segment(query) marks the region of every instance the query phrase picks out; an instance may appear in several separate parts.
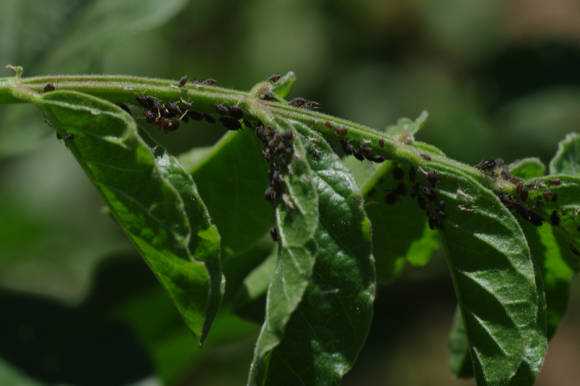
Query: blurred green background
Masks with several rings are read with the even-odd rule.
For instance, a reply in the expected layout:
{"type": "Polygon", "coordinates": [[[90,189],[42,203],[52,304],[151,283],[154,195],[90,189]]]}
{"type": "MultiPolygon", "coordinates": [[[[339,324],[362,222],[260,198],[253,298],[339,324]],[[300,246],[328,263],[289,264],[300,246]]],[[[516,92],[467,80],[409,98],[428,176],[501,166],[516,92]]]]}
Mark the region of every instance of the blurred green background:
{"type": "MultiPolygon", "coordinates": [[[[293,94],[320,101],[324,111],[383,129],[401,116],[417,117],[423,109],[431,116],[419,138],[443,149],[449,156],[468,163],[498,156],[508,161],[534,155],[548,162],[564,135],[580,128],[580,3],[576,0],[354,0],[242,0],[0,0],[0,64],[23,64],[26,76],[51,73],[116,73],[169,78],[215,78],[225,87],[246,89],[272,74],[294,69],[299,78],[293,94]]],[[[244,384],[258,326],[226,311],[219,317],[206,348],[199,349],[167,297],[105,211],[97,193],[37,111],[25,105],[0,108],[0,385],[72,384],[77,385],[182,385],[224,386],[244,384]]],[[[454,308],[454,297],[443,259],[439,256],[425,270],[407,273],[401,281],[379,289],[373,328],[360,359],[343,384],[350,386],[429,385],[469,385],[473,382],[454,380],[447,366],[447,336],[454,308]]],[[[552,345],[538,386],[577,386],[580,372],[580,289],[576,285],[569,312],[552,345]]],[[[216,142],[224,130],[204,124],[190,124],[172,136],[159,136],[159,140],[175,153],[216,142]]]]}

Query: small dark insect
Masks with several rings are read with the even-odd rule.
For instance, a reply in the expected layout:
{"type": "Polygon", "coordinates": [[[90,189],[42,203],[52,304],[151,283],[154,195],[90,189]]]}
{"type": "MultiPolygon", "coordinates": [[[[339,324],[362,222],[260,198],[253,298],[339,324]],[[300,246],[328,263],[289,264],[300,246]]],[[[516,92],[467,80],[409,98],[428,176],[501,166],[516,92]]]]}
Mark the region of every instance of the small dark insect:
{"type": "Polygon", "coordinates": [[[155,99],[152,97],[144,95],[138,95],[137,97],[136,95],[136,100],[141,106],[145,108],[152,109],[156,107],[155,99]]]}
{"type": "Polygon", "coordinates": [[[229,115],[230,110],[229,107],[223,104],[216,104],[215,107],[218,113],[222,114],[223,115],[229,115]]]}
{"type": "Polygon", "coordinates": [[[421,158],[422,158],[427,161],[431,161],[432,160],[431,156],[427,154],[422,153],[420,154],[421,158]]]}
{"type": "Polygon", "coordinates": [[[63,140],[66,142],[67,142],[74,139],[74,135],[69,133],[67,133],[61,134],[61,133],[57,131],[56,136],[57,139],[59,140],[63,140]]]}
{"type": "Polygon", "coordinates": [[[337,127],[335,130],[337,135],[343,137],[347,135],[347,129],[344,127],[337,127]]]}
{"type": "Polygon", "coordinates": [[[244,117],[244,113],[242,109],[238,106],[232,106],[230,107],[229,108],[229,115],[233,118],[238,119],[238,120],[243,118],[244,117]]]}
{"type": "Polygon", "coordinates": [[[163,118],[158,121],[159,128],[163,131],[166,132],[176,131],[179,127],[179,121],[165,118],[163,118]]]}
{"type": "Polygon", "coordinates": [[[183,113],[178,103],[176,102],[169,102],[164,105],[165,110],[167,110],[172,117],[179,116],[181,116],[183,113]]]}
{"type": "Polygon", "coordinates": [[[382,148],[383,148],[385,144],[385,140],[382,138],[380,138],[378,142],[379,146],[382,148]]]}
{"type": "Polygon", "coordinates": [[[178,82],[178,87],[183,87],[187,84],[188,80],[188,76],[186,75],[185,75],[181,77],[178,82]]]}
{"type": "Polygon", "coordinates": [[[272,227],[270,230],[270,235],[273,241],[277,242],[278,240],[279,242],[279,235],[278,231],[276,227],[272,227]]]}
{"type": "Polygon", "coordinates": [[[390,205],[394,204],[398,201],[399,195],[394,191],[386,193],[384,198],[386,203],[390,205]]]}
{"type": "Polygon", "coordinates": [[[48,83],[44,86],[43,90],[44,92],[48,92],[53,91],[57,88],[56,87],[53,83],[48,83]]]}
{"type": "Polygon", "coordinates": [[[527,189],[523,183],[522,182],[518,182],[516,186],[516,190],[519,197],[522,201],[527,201],[529,196],[529,193],[527,189]]]}
{"type": "Polygon", "coordinates": [[[430,186],[426,185],[427,186],[423,186],[420,191],[429,201],[435,201],[437,197],[435,190],[430,186]]]}
{"type": "Polygon", "coordinates": [[[276,101],[276,98],[273,92],[271,91],[265,91],[260,97],[260,99],[267,101],[276,101]]]}
{"type": "Polygon", "coordinates": [[[330,121],[326,121],[325,120],[324,125],[327,129],[331,129],[333,126],[331,122],[330,121]]]}
{"type": "Polygon", "coordinates": [[[400,180],[404,178],[404,170],[398,166],[395,166],[394,170],[393,168],[393,175],[396,180],[400,180]]]}
{"type": "Polygon", "coordinates": [[[365,160],[365,156],[361,153],[360,149],[354,149],[353,147],[353,155],[357,160],[361,161],[365,160]]]}
{"type": "Polygon", "coordinates": [[[278,194],[274,188],[272,187],[268,187],[264,194],[265,195],[265,199],[271,202],[271,203],[275,203],[278,199],[278,194]]]}
{"type": "Polygon", "coordinates": [[[550,223],[555,226],[559,226],[560,222],[560,217],[557,212],[556,210],[553,210],[550,216],[550,223]]]}
{"type": "Polygon", "coordinates": [[[225,128],[229,130],[238,130],[241,128],[240,123],[238,120],[228,117],[222,117],[221,116],[220,121],[225,128]]]}
{"type": "Polygon", "coordinates": [[[209,78],[198,82],[204,85],[213,86],[217,84],[217,81],[215,79],[209,78]]]}
{"type": "Polygon", "coordinates": [[[288,104],[295,107],[303,107],[307,102],[306,98],[298,97],[289,101],[288,104]]]}
{"type": "Polygon", "coordinates": [[[150,123],[156,123],[158,119],[158,116],[153,111],[149,110],[145,110],[143,113],[146,120],[150,123]]]}
{"type": "Polygon", "coordinates": [[[385,161],[385,157],[382,155],[376,155],[371,158],[370,157],[370,161],[377,163],[381,163],[385,161]]]}
{"type": "Polygon", "coordinates": [[[551,191],[544,191],[543,193],[543,197],[546,201],[550,201],[553,202],[557,201],[557,194],[551,191]]]}
{"type": "Polygon", "coordinates": [[[561,180],[559,179],[555,179],[551,180],[548,180],[548,184],[554,186],[560,186],[561,184],[561,180]]]}
{"type": "Polygon", "coordinates": [[[348,141],[342,138],[340,142],[345,153],[345,154],[350,155],[354,154],[354,152],[355,150],[353,145],[348,141]]]}
{"type": "Polygon", "coordinates": [[[271,83],[275,83],[279,81],[282,76],[283,75],[278,74],[274,74],[268,78],[268,81],[271,83]]]}
{"type": "Polygon", "coordinates": [[[289,130],[282,133],[279,138],[284,142],[288,144],[289,144],[293,141],[294,137],[294,136],[293,132],[289,130]]]}
{"type": "Polygon", "coordinates": [[[496,168],[497,165],[498,167],[498,160],[490,159],[488,160],[483,160],[476,164],[474,167],[482,171],[491,171],[496,168]]]}
{"type": "Polygon", "coordinates": [[[432,186],[434,186],[438,183],[439,179],[439,174],[435,171],[429,171],[430,172],[427,172],[425,178],[426,176],[427,183],[432,186]]]}

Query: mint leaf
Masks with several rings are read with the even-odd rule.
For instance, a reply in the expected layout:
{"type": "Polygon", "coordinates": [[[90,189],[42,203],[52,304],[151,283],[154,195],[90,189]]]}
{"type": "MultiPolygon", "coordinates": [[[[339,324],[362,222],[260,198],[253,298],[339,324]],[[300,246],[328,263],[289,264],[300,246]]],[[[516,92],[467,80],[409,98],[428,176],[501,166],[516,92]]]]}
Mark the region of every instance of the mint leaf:
{"type": "Polygon", "coordinates": [[[290,174],[284,178],[287,196],[276,211],[277,225],[281,237],[276,269],[268,293],[266,316],[257,344],[249,378],[248,385],[337,385],[354,362],[366,338],[371,320],[375,286],[370,240],[370,224],[364,212],[362,199],[353,178],[323,138],[298,122],[282,121],[279,126],[292,128],[294,133],[294,157],[290,165],[290,174]]]}
{"type": "Polygon", "coordinates": [[[190,329],[203,341],[217,312],[223,292],[220,256],[220,235],[212,222],[191,178],[175,158],[171,157],[161,148],[151,149],[138,134],[135,122],[129,115],[117,106],[97,98],[79,93],[62,91],[48,94],[38,99],[37,104],[44,111],[49,122],[54,125],[91,180],[99,190],[110,208],[112,214],[144,257],[148,265],[171,296],[190,329]]]}
{"type": "Polygon", "coordinates": [[[559,143],[558,150],[556,154],[550,163],[550,174],[557,174],[576,175],[580,174],[580,136],[576,133],[572,133],[567,135],[563,141],[559,143]]]}
{"type": "Polygon", "coordinates": [[[470,347],[470,353],[478,385],[531,385],[540,368],[547,347],[544,324],[545,312],[542,308],[542,284],[536,280],[536,270],[524,234],[512,214],[505,208],[494,194],[469,177],[441,166],[436,166],[439,177],[438,191],[445,202],[446,216],[441,232],[447,251],[447,258],[470,347]],[[460,198],[466,194],[473,198],[468,208],[460,198]]]}

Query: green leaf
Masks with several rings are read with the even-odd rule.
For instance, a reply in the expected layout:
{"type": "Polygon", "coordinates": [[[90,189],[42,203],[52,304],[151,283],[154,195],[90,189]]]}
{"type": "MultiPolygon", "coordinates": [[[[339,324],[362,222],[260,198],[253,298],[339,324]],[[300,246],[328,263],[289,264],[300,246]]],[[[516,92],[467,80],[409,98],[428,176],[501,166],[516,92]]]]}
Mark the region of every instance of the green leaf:
{"type": "Polygon", "coordinates": [[[370,239],[370,223],[364,212],[362,199],[354,180],[324,139],[299,123],[288,121],[287,125],[294,128],[294,157],[291,163],[289,176],[284,178],[287,197],[276,211],[277,225],[281,239],[276,269],[268,293],[266,318],[257,343],[248,385],[310,385],[338,385],[342,377],[351,367],[365,341],[371,320],[375,286],[370,239]]]}
{"type": "Polygon", "coordinates": [[[375,258],[378,281],[386,283],[398,277],[402,272],[407,263],[417,267],[421,267],[427,264],[432,256],[441,246],[436,232],[428,227],[426,217],[413,200],[408,194],[397,196],[394,200],[388,198],[402,185],[407,192],[411,187],[407,180],[409,173],[409,167],[386,161],[381,165],[363,187],[365,198],[365,209],[373,226],[373,254],[375,258]],[[402,174],[401,178],[394,178],[397,173],[402,174]]]}
{"type": "Polygon", "coordinates": [[[281,98],[286,98],[290,93],[296,80],[296,74],[292,71],[290,71],[284,75],[279,79],[272,85],[272,92],[276,95],[281,98]]]}
{"type": "Polygon", "coordinates": [[[0,359],[0,384],[4,385],[25,386],[40,386],[43,384],[32,379],[26,375],[22,372],[18,370],[2,359],[0,359]]]}
{"type": "Polygon", "coordinates": [[[463,318],[461,314],[461,310],[457,308],[454,315],[453,323],[449,337],[450,363],[450,367],[453,373],[459,378],[473,378],[473,367],[469,351],[469,343],[465,329],[463,318]]]}
{"type": "Polygon", "coordinates": [[[470,347],[470,352],[478,385],[531,385],[541,366],[547,345],[545,335],[545,312],[542,308],[542,286],[537,282],[535,268],[528,245],[521,228],[511,213],[505,208],[494,194],[471,178],[441,166],[435,166],[440,175],[438,189],[446,204],[446,218],[441,232],[447,251],[447,258],[470,347]],[[462,196],[472,197],[468,208],[463,202],[462,196]]]}
{"type": "MultiPolygon", "coordinates": [[[[271,205],[263,198],[268,182],[267,166],[261,154],[261,147],[255,135],[250,129],[245,128],[239,131],[227,133],[212,149],[204,158],[187,168],[188,172],[192,175],[198,186],[199,192],[220,232],[222,239],[222,247],[224,254],[224,263],[230,256],[234,256],[249,250],[266,233],[273,223],[273,210],[271,205]]],[[[191,158],[192,154],[186,154],[179,158],[191,158]]]]}
{"type": "Polygon", "coordinates": [[[412,120],[408,118],[403,118],[399,119],[395,125],[388,126],[385,130],[386,134],[390,136],[397,137],[407,137],[412,140],[416,134],[422,129],[428,118],[429,114],[424,110],[416,120],[412,120]]]}
{"type": "Polygon", "coordinates": [[[550,163],[550,174],[559,174],[576,175],[580,174],[580,137],[577,133],[572,133],[567,135],[563,141],[559,143],[558,151],[550,163]]]}
{"type": "Polygon", "coordinates": [[[155,149],[155,154],[138,134],[136,124],[128,114],[115,105],[97,98],[74,92],[62,92],[48,93],[36,102],[64,138],[67,145],[110,207],[112,214],[141,253],[152,270],[173,299],[190,329],[203,341],[217,312],[223,292],[220,256],[220,235],[212,223],[192,179],[177,161],[160,148],[155,149]]]}
{"type": "Polygon", "coordinates": [[[511,174],[517,177],[521,178],[525,180],[537,177],[543,176],[546,171],[546,167],[542,161],[539,158],[531,157],[529,158],[525,158],[514,162],[509,165],[509,170],[511,174]]]}

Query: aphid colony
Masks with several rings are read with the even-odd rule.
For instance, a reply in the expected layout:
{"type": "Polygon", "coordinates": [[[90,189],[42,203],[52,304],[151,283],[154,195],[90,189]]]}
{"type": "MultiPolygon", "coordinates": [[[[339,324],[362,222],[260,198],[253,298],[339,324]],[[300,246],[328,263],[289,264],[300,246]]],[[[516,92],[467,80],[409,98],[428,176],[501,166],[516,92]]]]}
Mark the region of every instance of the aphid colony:
{"type": "MultiPolygon", "coordinates": [[[[197,121],[205,121],[209,123],[216,123],[215,118],[210,114],[203,112],[196,111],[192,108],[192,104],[182,99],[178,101],[174,101],[163,103],[158,99],[150,96],[140,95],[136,97],[137,102],[145,109],[143,113],[146,120],[150,123],[155,125],[162,131],[166,133],[177,130],[181,122],[186,122],[191,119],[197,121]]],[[[244,117],[243,110],[237,106],[228,106],[221,104],[215,106],[220,122],[227,130],[237,130],[241,128],[240,120],[244,117]]]]}
{"type": "Polygon", "coordinates": [[[400,198],[408,194],[417,201],[419,208],[424,211],[427,216],[430,229],[442,228],[445,215],[445,202],[439,199],[436,188],[440,178],[438,173],[434,171],[426,171],[421,168],[417,169],[413,166],[409,167],[408,174],[408,182],[411,188],[407,188],[404,169],[395,164],[392,169],[392,175],[396,184],[394,188],[387,191],[384,196],[385,202],[390,205],[397,203],[400,198]]]}
{"type": "Polygon", "coordinates": [[[502,159],[493,159],[491,160],[484,160],[475,165],[481,172],[495,179],[501,179],[512,183],[515,187],[515,193],[511,194],[504,192],[498,193],[498,197],[505,206],[512,211],[528,222],[536,226],[540,226],[546,221],[555,226],[559,226],[561,221],[559,210],[552,210],[548,219],[545,219],[543,215],[545,204],[549,203],[553,203],[557,201],[557,194],[549,190],[548,185],[553,186],[559,186],[562,182],[558,179],[547,180],[547,184],[543,183],[535,183],[527,184],[521,179],[512,175],[502,159]],[[533,194],[533,199],[529,197],[533,194]]]}
{"type": "Polygon", "coordinates": [[[269,185],[265,192],[265,197],[274,207],[278,205],[285,192],[285,186],[282,177],[288,173],[288,166],[292,160],[294,151],[293,146],[294,135],[292,131],[287,131],[280,133],[270,127],[259,124],[256,128],[256,133],[263,145],[263,155],[269,166],[269,185]]]}

